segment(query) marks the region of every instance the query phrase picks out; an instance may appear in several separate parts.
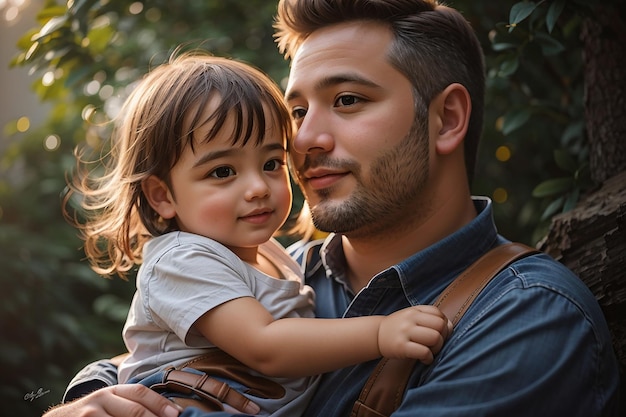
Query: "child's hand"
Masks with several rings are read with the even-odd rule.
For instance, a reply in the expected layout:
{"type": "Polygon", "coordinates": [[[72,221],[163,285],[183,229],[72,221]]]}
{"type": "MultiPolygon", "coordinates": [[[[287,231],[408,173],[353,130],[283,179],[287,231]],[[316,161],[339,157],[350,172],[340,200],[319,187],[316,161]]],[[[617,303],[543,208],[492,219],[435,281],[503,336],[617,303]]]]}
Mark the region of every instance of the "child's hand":
{"type": "Polygon", "coordinates": [[[379,326],[378,339],[379,350],[382,356],[392,358],[411,358],[416,359],[426,364],[430,364],[442,347],[444,342],[452,330],[452,324],[437,307],[426,305],[420,305],[398,311],[384,318],[379,326]]]}

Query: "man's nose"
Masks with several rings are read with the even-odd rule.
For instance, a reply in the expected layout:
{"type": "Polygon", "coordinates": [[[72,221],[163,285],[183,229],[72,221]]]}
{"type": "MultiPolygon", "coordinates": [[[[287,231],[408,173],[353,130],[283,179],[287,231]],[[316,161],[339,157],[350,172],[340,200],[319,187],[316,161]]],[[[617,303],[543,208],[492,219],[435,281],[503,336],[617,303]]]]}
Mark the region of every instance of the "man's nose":
{"type": "Polygon", "coordinates": [[[293,150],[298,153],[302,154],[321,153],[330,152],[334,146],[334,138],[331,132],[332,130],[331,117],[321,112],[310,108],[297,129],[296,133],[293,140],[293,150]]]}

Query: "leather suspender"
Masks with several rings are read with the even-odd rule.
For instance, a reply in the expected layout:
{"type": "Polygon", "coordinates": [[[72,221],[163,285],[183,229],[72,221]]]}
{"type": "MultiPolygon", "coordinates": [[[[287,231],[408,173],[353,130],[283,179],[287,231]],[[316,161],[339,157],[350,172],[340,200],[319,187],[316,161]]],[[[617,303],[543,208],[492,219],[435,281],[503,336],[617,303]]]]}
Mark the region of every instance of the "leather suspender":
{"type": "MultiPolygon", "coordinates": [[[[444,290],[435,303],[451,321],[454,327],[458,323],[471,304],[489,282],[501,271],[516,260],[539,251],[519,243],[509,243],[496,247],[484,255],[462,273],[444,290]]],[[[387,417],[397,409],[401,402],[410,376],[417,360],[407,359],[393,359],[383,358],[379,362],[367,381],[352,409],[351,417],[387,417]]]]}

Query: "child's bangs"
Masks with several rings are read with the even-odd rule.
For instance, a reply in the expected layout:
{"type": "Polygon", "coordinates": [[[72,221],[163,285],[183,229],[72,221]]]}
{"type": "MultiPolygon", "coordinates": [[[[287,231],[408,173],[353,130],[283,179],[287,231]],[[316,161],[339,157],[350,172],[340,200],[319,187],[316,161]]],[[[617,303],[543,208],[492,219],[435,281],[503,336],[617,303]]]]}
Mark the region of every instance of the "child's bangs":
{"type": "Polygon", "coordinates": [[[244,89],[235,89],[224,94],[216,92],[221,98],[219,105],[211,112],[206,112],[210,99],[205,99],[201,105],[197,107],[195,116],[191,126],[190,134],[200,127],[206,124],[212,125],[206,137],[194,139],[201,141],[210,141],[218,136],[229,137],[232,145],[243,146],[251,141],[255,145],[261,145],[265,139],[268,128],[279,128],[282,136],[286,136],[287,132],[283,117],[277,108],[275,103],[270,96],[262,97],[258,90],[244,89]],[[208,117],[201,118],[209,113],[208,117]]]}

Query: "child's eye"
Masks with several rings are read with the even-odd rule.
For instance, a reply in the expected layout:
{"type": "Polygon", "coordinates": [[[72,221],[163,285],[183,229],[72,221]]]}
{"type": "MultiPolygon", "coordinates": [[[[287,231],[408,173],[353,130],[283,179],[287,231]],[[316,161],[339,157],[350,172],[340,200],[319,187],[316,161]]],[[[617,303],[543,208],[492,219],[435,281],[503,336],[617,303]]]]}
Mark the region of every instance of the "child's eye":
{"type": "Polygon", "coordinates": [[[217,168],[209,173],[210,178],[211,177],[218,178],[225,178],[231,175],[236,175],[235,171],[231,168],[226,166],[222,166],[217,168]]]}
{"type": "Polygon", "coordinates": [[[281,159],[273,159],[265,163],[263,169],[266,171],[274,171],[279,169],[286,163],[281,159]]]}

